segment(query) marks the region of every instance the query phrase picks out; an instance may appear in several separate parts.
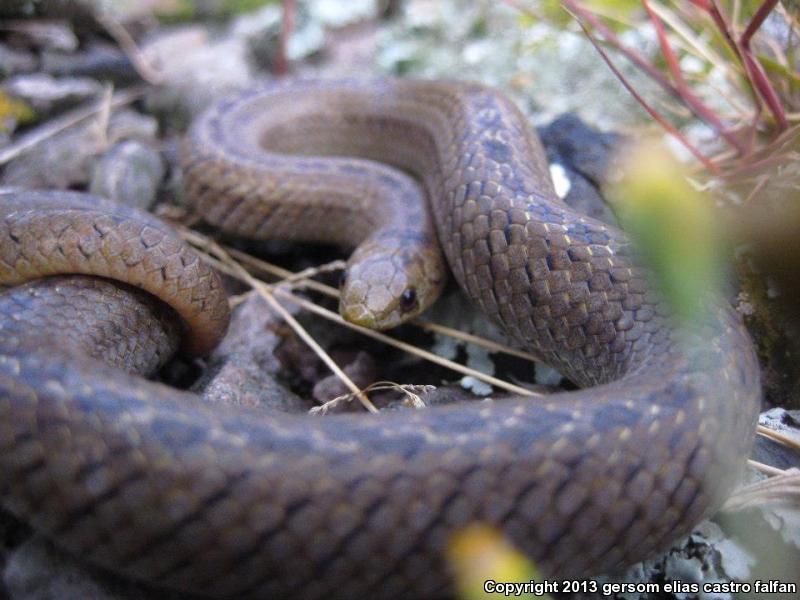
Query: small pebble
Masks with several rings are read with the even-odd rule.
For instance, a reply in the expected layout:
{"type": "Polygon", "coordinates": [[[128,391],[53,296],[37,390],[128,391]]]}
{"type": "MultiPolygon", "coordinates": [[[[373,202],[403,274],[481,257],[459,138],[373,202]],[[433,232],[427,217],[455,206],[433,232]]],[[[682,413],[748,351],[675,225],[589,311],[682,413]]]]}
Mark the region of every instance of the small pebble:
{"type": "Polygon", "coordinates": [[[37,65],[37,61],[33,54],[27,51],[20,49],[12,48],[4,44],[0,44],[0,77],[8,77],[22,73],[30,72],[36,69],[37,65]]]}
{"type": "Polygon", "coordinates": [[[87,100],[99,97],[103,89],[102,85],[93,79],[85,78],[55,78],[46,74],[24,74],[8,78],[1,87],[9,95],[25,102],[41,116],[78,104],[87,100]]]}
{"type": "Polygon", "coordinates": [[[91,193],[106,197],[127,205],[146,210],[154,203],[159,186],[165,174],[164,163],[158,151],[146,144],[135,140],[128,140],[119,143],[110,148],[95,165],[90,186],[91,193]]]}
{"type": "Polygon", "coordinates": [[[106,43],[92,42],[78,53],[66,53],[55,51],[43,51],[41,57],[41,68],[44,72],[57,76],[90,77],[104,81],[109,81],[117,85],[122,85],[137,81],[139,77],[129,58],[115,46],[106,43]]]}

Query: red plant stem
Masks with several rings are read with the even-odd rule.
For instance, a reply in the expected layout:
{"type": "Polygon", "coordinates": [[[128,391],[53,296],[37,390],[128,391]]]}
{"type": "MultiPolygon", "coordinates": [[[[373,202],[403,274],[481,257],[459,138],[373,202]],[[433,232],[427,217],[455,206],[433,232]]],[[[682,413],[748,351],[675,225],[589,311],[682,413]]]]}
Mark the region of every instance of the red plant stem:
{"type": "Polygon", "coordinates": [[[752,54],[749,49],[743,49],[744,61],[744,65],[754,86],[763,99],[776,120],[780,131],[784,130],[788,127],[788,123],[780,99],[771,84],[760,63],[752,54]]]}
{"type": "Polygon", "coordinates": [[[296,7],[296,0],[282,0],[282,19],[277,51],[274,67],[274,74],[280,78],[288,74],[288,63],[287,50],[288,40],[294,29],[294,22],[296,7]]]}
{"type": "MultiPolygon", "coordinates": [[[[573,0],[562,0],[562,5],[575,16],[582,28],[587,31],[578,17],[585,19],[592,27],[600,32],[605,39],[634,64],[642,70],[653,79],[675,98],[683,102],[694,114],[713,128],[732,146],[741,154],[747,154],[747,149],[737,137],[730,133],[715,113],[703,104],[697,97],[690,93],[683,93],[663,76],[659,70],[636,52],[624,46],[614,32],[592,13],[583,7],[580,3],[573,0]]],[[[514,5],[519,6],[516,2],[510,1],[514,5]]]]}
{"type": "MultiPolygon", "coordinates": [[[[736,57],[744,66],[740,48],[735,39],[721,9],[716,0],[712,0],[712,4],[708,11],[715,24],[736,57]]],[[[763,104],[760,96],[755,89],[751,80],[748,77],[747,81],[750,86],[755,109],[748,130],[749,139],[753,139],[757,130],[760,116],[763,110],[763,104]]]]}
{"type": "Polygon", "coordinates": [[[741,38],[739,42],[736,41],[719,5],[717,0],[713,0],[713,5],[710,14],[744,68],[748,77],[748,81],[753,91],[754,98],[759,112],[761,98],[765,102],[775,118],[777,122],[779,130],[784,131],[788,126],[784,111],[779,98],[760,64],[753,55],[749,47],[749,42],[751,38],[777,3],[777,0],[766,0],[759,8],[741,38]]]}
{"type": "Polygon", "coordinates": [[[727,43],[736,56],[741,60],[741,56],[739,47],[734,38],[731,30],[722,12],[717,0],[712,0],[711,5],[708,12],[727,43]]]}
{"type": "Polygon", "coordinates": [[[707,157],[692,144],[674,127],[642,98],[618,70],[605,52],[586,26],[579,20],[579,24],[584,31],[590,41],[611,70],[629,92],[651,116],[654,119],[669,133],[675,137],[680,142],[711,172],[716,174],[719,173],[719,168],[707,157]]]}
{"type": "Polygon", "coordinates": [[[779,130],[785,130],[788,125],[781,101],[765,72],[761,64],[753,54],[750,47],[750,40],[776,5],[779,0],[766,0],[758,9],[739,40],[741,54],[744,59],[743,63],[754,87],[762,97],[778,123],[779,130]]]}
{"type": "Polygon", "coordinates": [[[672,77],[681,93],[685,93],[687,89],[686,83],[682,75],[677,57],[670,45],[662,21],[653,11],[648,0],[642,0],[642,3],[656,31],[661,49],[672,77]]]}
{"type": "Polygon", "coordinates": [[[758,9],[748,25],[745,31],[740,38],[740,44],[749,49],[749,43],[751,38],[760,27],[777,4],[779,0],[766,0],[758,9]]]}

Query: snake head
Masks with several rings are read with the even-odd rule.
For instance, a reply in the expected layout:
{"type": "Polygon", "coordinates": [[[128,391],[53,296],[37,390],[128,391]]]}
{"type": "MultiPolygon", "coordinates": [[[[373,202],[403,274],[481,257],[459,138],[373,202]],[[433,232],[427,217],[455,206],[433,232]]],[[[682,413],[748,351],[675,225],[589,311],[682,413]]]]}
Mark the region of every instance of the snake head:
{"type": "Polygon", "coordinates": [[[429,237],[415,232],[391,230],[381,232],[369,238],[358,247],[349,260],[341,282],[340,313],[348,321],[368,328],[381,330],[395,327],[417,316],[432,304],[440,294],[446,279],[446,270],[443,256],[436,242],[429,237]]]}

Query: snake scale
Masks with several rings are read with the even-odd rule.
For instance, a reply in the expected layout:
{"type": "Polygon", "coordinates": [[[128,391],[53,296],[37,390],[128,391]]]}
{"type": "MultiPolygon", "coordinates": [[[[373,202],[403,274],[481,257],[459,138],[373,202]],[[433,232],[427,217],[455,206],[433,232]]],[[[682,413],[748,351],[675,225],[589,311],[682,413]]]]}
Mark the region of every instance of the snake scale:
{"type": "Polygon", "coordinates": [[[722,301],[687,347],[621,231],[572,211],[555,196],[539,141],[514,104],[492,89],[468,83],[383,80],[274,83],[220,104],[195,123],[186,141],[186,187],[207,220],[231,232],[372,245],[383,257],[370,266],[370,252],[361,249],[365,272],[352,265],[344,285],[354,304],[350,319],[380,326],[394,312],[415,313],[442,284],[439,264],[427,232],[434,227],[450,269],[470,299],[509,334],[585,389],[539,399],[523,398],[369,415],[343,414],[320,418],[237,409],[213,410],[199,396],[144,380],[177,348],[176,332],[188,327],[184,350],[207,354],[226,327],[228,307],[218,279],[165,224],[147,215],[83,195],[63,192],[21,192],[0,196],[0,283],[14,286],[0,295],[0,496],[5,506],[81,558],[155,585],[213,596],[272,598],[436,598],[452,589],[443,552],[452,533],[474,521],[496,525],[550,577],[574,577],[602,573],[639,560],[675,540],[716,509],[731,489],[751,447],[760,398],[758,369],[752,345],[736,313],[722,301]],[[373,305],[363,291],[391,277],[389,266],[412,265],[373,305]],[[408,252],[385,249],[394,236],[408,252]],[[411,206],[427,193],[431,209],[411,206]],[[391,208],[398,197],[409,205],[391,208]]]}

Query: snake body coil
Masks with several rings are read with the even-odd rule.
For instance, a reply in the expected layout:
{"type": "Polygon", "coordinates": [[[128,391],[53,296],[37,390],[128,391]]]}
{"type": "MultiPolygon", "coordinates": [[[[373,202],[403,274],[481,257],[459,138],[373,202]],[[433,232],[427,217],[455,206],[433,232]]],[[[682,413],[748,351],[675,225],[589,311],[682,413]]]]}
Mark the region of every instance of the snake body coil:
{"type": "MultiPolygon", "coordinates": [[[[525,398],[374,416],[340,415],[317,419],[237,409],[221,414],[190,395],[124,373],[151,371],[174,347],[174,318],[137,290],[87,278],[51,278],[14,287],[0,296],[0,494],[7,507],[81,557],[154,584],[218,596],[281,598],[434,597],[450,589],[443,552],[451,533],[476,520],[498,526],[550,576],[578,576],[609,571],[666,546],[720,506],[750,450],[759,402],[759,375],[752,346],[736,314],[726,306],[715,310],[696,350],[683,346],[620,231],[574,212],[555,197],[538,139],[511,102],[483,86],[440,82],[380,81],[297,83],[250,92],[213,110],[192,129],[186,156],[187,183],[210,221],[270,233],[271,227],[314,238],[314,223],[348,241],[368,240],[374,228],[394,229],[396,217],[353,208],[354,199],[381,186],[410,197],[417,194],[403,176],[362,158],[321,158],[335,152],[382,160],[419,176],[431,201],[431,213],[449,265],[462,288],[494,321],[585,389],[540,400],[525,398]],[[314,187],[319,187],[303,209],[282,202],[314,187]]],[[[142,287],[170,303],[192,329],[187,348],[205,352],[224,328],[226,316],[218,282],[166,227],[149,217],[69,193],[0,195],[0,283],[18,284],[45,275],[92,273],[142,287]]],[[[399,235],[423,240],[421,264],[428,265],[425,234],[399,235]]],[[[437,267],[423,266],[416,276],[436,279],[437,267]]],[[[424,231],[429,217],[413,208],[414,220],[424,231]]]]}

